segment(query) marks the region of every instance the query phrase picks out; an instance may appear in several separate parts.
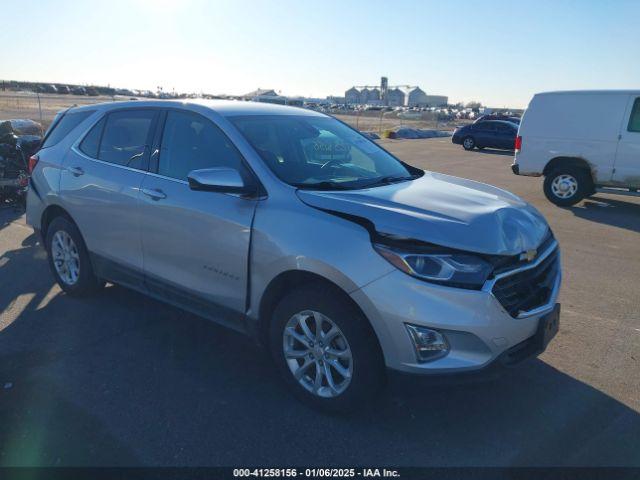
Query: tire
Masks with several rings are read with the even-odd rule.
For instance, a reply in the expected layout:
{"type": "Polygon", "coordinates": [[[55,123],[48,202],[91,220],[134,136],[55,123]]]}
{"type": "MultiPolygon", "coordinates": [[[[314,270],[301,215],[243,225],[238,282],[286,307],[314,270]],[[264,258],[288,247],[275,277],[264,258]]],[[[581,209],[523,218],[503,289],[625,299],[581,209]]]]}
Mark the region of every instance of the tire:
{"type": "Polygon", "coordinates": [[[558,206],[565,207],[574,205],[594,192],[594,186],[591,178],[588,172],[583,169],[572,167],[560,167],[555,169],[545,177],[543,188],[547,199],[558,206]]]}
{"type": "Polygon", "coordinates": [[[52,220],[47,229],[45,244],[50,268],[60,288],[68,294],[75,296],[84,296],[94,293],[104,286],[105,282],[97,278],[94,273],[86,246],[78,229],[75,224],[65,217],[57,217],[52,220]],[[61,253],[64,258],[60,260],[62,266],[56,267],[61,264],[55,261],[61,258],[61,253]],[[75,269],[72,265],[78,266],[75,269]]]}
{"type": "Polygon", "coordinates": [[[296,289],[280,300],[272,315],[269,331],[269,345],[276,367],[288,389],[302,402],[314,408],[330,413],[345,413],[366,405],[383,385],[385,377],[383,356],[373,329],[356,307],[349,302],[344,293],[333,287],[320,284],[314,284],[296,289]],[[293,371],[306,366],[300,380],[295,379],[293,371]],[[308,324],[310,336],[305,334],[300,327],[301,320],[308,324]],[[325,336],[317,336],[318,318],[325,336]],[[329,338],[328,333],[333,331],[335,335],[326,345],[320,342],[329,338]],[[297,358],[285,358],[285,349],[289,350],[297,358]],[[320,388],[316,388],[319,370],[321,377],[320,388]],[[325,367],[330,371],[331,384],[325,371],[325,367]],[[293,329],[297,338],[287,333],[293,329]],[[343,376],[340,372],[348,372],[348,376],[343,376]],[[337,362],[342,369],[334,368],[337,362]],[[304,357],[299,356],[304,351],[304,357]],[[332,383],[336,388],[330,388],[332,383]],[[309,339],[316,343],[309,343],[309,339]],[[300,336],[305,343],[299,340],[300,336]]]}
{"type": "Polygon", "coordinates": [[[474,149],[476,145],[474,138],[470,136],[468,136],[463,139],[462,144],[463,148],[466,150],[470,151],[474,149]]]}

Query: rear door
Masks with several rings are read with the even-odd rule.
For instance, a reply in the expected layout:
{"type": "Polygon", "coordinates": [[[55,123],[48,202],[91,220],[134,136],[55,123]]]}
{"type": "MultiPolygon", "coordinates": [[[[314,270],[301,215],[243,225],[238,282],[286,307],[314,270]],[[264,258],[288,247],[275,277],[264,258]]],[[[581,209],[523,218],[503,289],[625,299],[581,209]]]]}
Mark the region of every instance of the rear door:
{"type": "Polygon", "coordinates": [[[166,112],[158,155],[152,158],[152,171],[145,176],[142,186],[141,205],[141,235],[147,288],[155,294],[196,312],[232,326],[238,326],[245,308],[251,227],[257,201],[232,194],[191,190],[186,177],[191,170],[216,167],[231,167],[249,175],[240,155],[226,135],[209,119],[190,111],[173,109],[166,112]]]}
{"type": "Polygon", "coordinates": [[[501,123],[496,123],[496,142],[495,146],[498,148],[507,149],[513,149],[515,141],[516,133],[517,131],[515,127],[511,127],[510,125],[501,123]]]}
{"type": "Polygon", "coordinates": [[[634,95],[630,97],[621,129],[616,155],[614,168],[613,179],[614,183],[624,186],[636,187],[640,187],[640,96],[634,95]]]}
{"type": "Polygon", "coordinates": [[[159,112],[152,109],[124,109],[107,113],[90,129],[86,135],[73,145],[65,161],[60,184],[60,193],[69,212],[78,225],[89,250],[99,275],[104,275],[111,280],[134,286],[142,286],[142,251],[140,242],[138,200],[139,190],[148,166],[149,148],[159,112]]]}

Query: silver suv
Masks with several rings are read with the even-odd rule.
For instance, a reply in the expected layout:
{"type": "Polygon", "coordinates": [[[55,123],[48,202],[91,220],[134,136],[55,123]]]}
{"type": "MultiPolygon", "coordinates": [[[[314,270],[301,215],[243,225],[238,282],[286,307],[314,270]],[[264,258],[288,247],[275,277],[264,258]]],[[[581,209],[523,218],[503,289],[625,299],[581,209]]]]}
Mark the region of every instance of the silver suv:
{"type": "Polygon", "coordinates": [[[382,384],[388,371],[422,375],[477,371],[496,364],[511,364],[541,352],[558,329],[559,306],[556,302],[561,279],[559,247],[544,219],[533,207],[508,192],[484,184],[413,168],[348,126],[327,115],[303,109],[246,102],[154,101],[114,103],[73,108],[58,115],[40,150],[29,162],[32,173],[26,220],[42,236],[54,277],[67,294],[84,295],[103,287],[106,281],[126,286],[256,337],[268,347],[284,380],[298,397],[318,408],[336,411],[357,407],[382,384]]]}

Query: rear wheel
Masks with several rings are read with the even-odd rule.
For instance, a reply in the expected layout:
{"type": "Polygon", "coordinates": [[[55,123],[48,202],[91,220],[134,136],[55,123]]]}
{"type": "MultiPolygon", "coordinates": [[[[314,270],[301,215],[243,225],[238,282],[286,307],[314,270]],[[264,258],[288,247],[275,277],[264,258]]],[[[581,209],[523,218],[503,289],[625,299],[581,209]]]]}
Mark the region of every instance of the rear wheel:
{"type": "Polygon", "coordinates": [[[298,289],[285,296],[275,308],[270,326],[270,348],[276,365],[284,381],[295,396],[312,407],[331,412],[344,412],[363,406],[382,385],[384,377],[384,365],[378,343],[371,326],[358,310],[334,288],[325,288],[322,284],[298,289]]]}
{"type": "Polygon", "coordinates": [[[85,244],[77,227],[71,221],[64,217],[57,217],[48,225],[45,244],[48,255],[48,261],[52,272],[57,282],[66,293],[79,296],[92,293],[104,286],[104,282],[97,278],[94,273],[85,244]]]}
{"type": "Polygon", "coordinates": [[[467,150],[473,150],[475,147],[475,141],[473,137],[469,136],[468,136],[463,139],[463,140],[462,144],[464,149],[467,150]]]}
{"type": "Polygon", "coordinates": [[[560,167],[555,169],[545,177],[544,184],[544,192],[548,200],[559,206],[569,206],[574,205],[586,197],[593,193],[593,183],[588,172],[582,169],[571,167],[560,167]]]}

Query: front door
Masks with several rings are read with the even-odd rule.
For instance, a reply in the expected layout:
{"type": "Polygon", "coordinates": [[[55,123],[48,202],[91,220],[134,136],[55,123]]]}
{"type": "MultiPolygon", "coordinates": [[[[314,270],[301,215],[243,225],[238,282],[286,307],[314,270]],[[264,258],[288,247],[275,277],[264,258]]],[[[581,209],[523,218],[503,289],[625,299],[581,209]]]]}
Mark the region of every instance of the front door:
{"type": "Polygon", "coordinates": [[[150,144],[159,111],[148,109],[126,109],[111,112],[98,121],[80,141],[72,147],[65,159],[60,181],[60,197],[65,200],[65,206],[79,227],[88,249],[92,255],[96,273],[116,282],[138,287],[142,285],[142,252],[139,233],[139,217],[138,202],[139,190],[146,172],[150,144]]]}
{"type": "Polygon", "coordinates": [[[613,180],[615,184],[631,187],[640,188],[640,97],[636,96],[631,96],[627,107],[620,134],[620,138],[617,149],[614,169],[613,180]]]}
{"type": "Polygon", "coordinates": [[[231,167],[241,171],[245,169],[242,158],[229,139],[212,121],[196,113],[180,110],[168,110],[164,122],[161,144],[157,155],[153,156],[152,171],[144,177],[141,192],[141,231],[145,277],[148,289],[154,293],[195,312],[234,326],[245,310],[251,226],[257,201],[230,194],[190,190],[186,177],[191,170],[215,167],[231,167]]]}
{"type": "Polygon", "coordinates": [[[496,148],[496,134],[495,125],[490,122],[480,122],[474,125],[474,136],[476,143],[477,147],[485,147],[496,148]]]}

